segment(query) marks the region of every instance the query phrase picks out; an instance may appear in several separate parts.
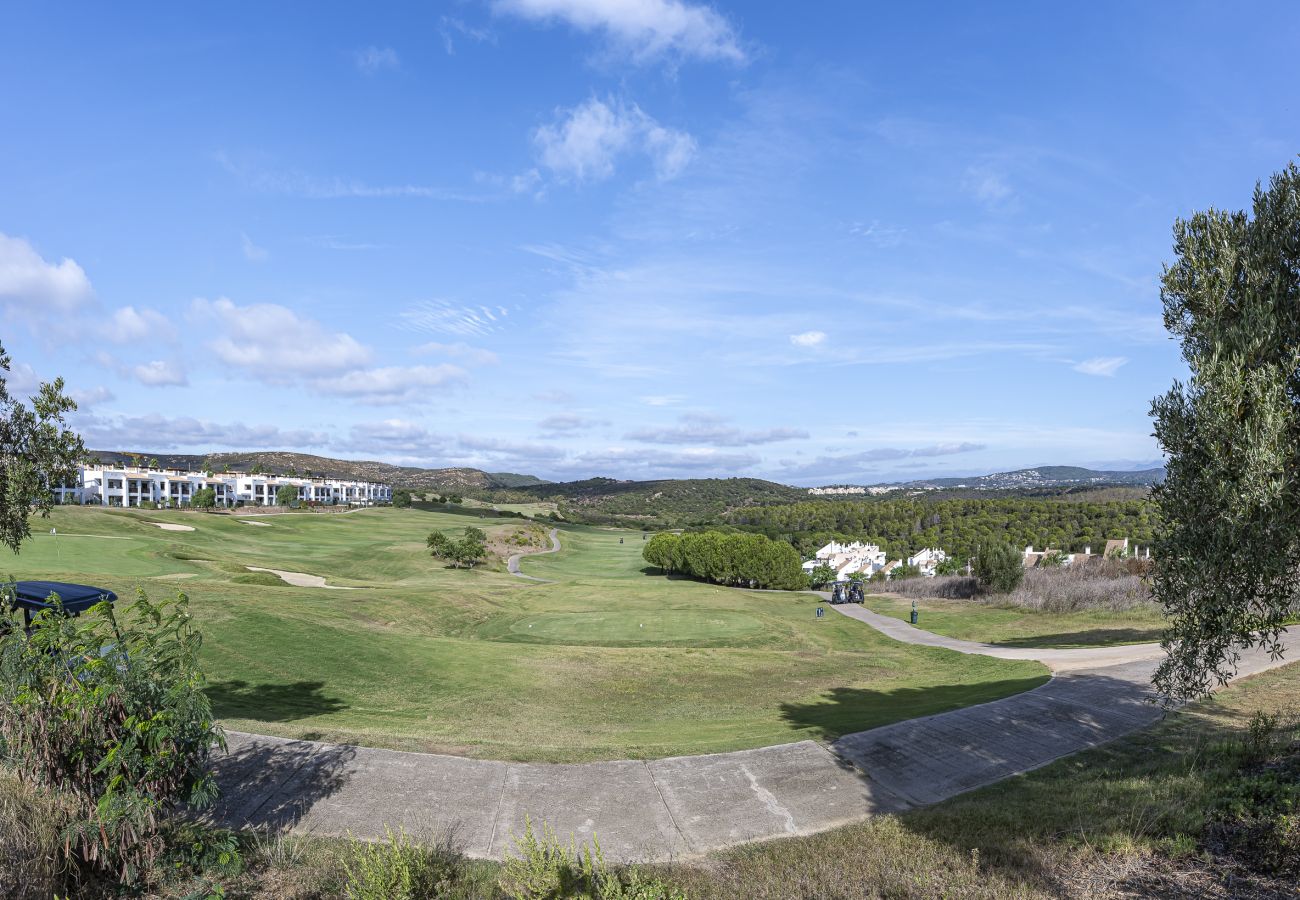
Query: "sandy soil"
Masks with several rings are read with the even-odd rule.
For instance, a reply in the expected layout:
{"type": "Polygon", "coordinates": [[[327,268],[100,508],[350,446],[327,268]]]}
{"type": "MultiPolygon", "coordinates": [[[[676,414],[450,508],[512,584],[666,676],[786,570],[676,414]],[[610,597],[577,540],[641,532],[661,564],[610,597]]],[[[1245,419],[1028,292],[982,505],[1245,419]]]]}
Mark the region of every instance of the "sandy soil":
{"type": "Polygon", "coordinates": [[[355,587],[327,585],[325,577],[309,574],[285,571],[253,566],[244,566],[251,571],[262,571],[274,574],[290,585],[302,587],[309,587],[339,590],[355,590],[355,587]]]}

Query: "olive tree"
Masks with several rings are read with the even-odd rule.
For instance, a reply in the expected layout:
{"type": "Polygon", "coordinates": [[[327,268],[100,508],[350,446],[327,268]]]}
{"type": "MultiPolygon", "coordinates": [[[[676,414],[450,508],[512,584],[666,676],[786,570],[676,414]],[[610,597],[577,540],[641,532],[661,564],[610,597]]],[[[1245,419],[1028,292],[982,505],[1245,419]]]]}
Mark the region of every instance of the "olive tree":
{"type": "Polygon", "coordinates": [[[8,392],[6,382],[11,363],[10,357],[0,345],[0,542],[16,553],[30,533],[29,516],[34,509],[47,516],[53,505],[53,487],[71,482],[76,476],[85,449],[81,437],[66,427],[64,414],[76,410],[76,404],[63,393],[64,385],[62,378],[40,385],[37,394],[30,398],[30,406],[11,397],[8,392]]]}
{"type": "Polygon", "coordinates": [[[1153,681],[1168,698],[1198,697],[1234,675],[1242,651],[1258,645],[1280,656],[1283,623],[1294,613],[1300,581],[1300,305],[1300,169],[1293,163],[1255,191],[1252,214],[1209,209],[1174,224],[1175,261],[1163,270],[1161,294],[1165,327],[1179,340],[1190,375],[1152,403],[1155,434],[1168,458],[1165,481],[1152,492],[1160,516],[1154,549],[1153,588],[1171,621],[1162,641],[1168,653],[1153,681]]]}

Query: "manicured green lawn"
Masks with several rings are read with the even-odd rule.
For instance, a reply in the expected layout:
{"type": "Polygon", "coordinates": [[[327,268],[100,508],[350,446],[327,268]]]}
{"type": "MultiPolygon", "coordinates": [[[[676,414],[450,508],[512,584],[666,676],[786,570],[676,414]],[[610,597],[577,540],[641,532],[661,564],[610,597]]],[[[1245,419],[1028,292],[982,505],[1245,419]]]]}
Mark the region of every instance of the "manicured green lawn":
{"type": "Polygon", "coordinates": [[[59,509],[50,520],[33,520],[34,539],[3,563],[15,577],[79,581],[111,588],[126,600],[139,585],[155,596],[180,588],[188,593],[205,640],[203,654],[217,711],[228,728],[507,759],[567,761],[714,752],[838,734],[985,701],[1036,686],[1046,679],[1044,667],[897,644],[844,616],[815,617],[814,597],[730,590],[643,572],[641,533],[563,526],[561,553],[523,560],[522,571],[555,584],[515,579],[499,564],[470,570],[449,569],[426,554],[423,540],[435,527],[455,535],[468,524],[508,529],[517,523],[424,509],[376,509],[342,515],[289,515],[260,518],[261,527],[230,517],[178,512],[59,509]],[[247,565],[320,575],[343,590],[235,583],[247,565]],[[192,525],[193,532],[162,531],[157,521],[192,525]]]}
{"type": "MultiPolygon", "coordinates": [[[[931,632],[960,639],[1023,648],[1073,648],[1159,641],[1165,621],[1158,607],[1149,605],[1122,612],[1112,612],[1101,610],[1060,613],[1038,611],[1010,605],[1001,606],[971,601],[933,599],[918,601],[920,616],[919,627],[931,632]]],[[[874,611],[906,621],[910,614],[911,600],[892,596],[868,596],[865,606],[874,611]]]]}

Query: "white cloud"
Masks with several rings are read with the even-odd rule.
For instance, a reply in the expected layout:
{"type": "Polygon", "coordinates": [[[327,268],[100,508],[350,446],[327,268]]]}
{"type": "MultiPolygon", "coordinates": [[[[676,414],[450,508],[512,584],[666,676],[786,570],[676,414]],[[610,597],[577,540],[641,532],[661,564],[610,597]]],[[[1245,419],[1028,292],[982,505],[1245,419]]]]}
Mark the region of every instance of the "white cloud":
{"type": "Polygon", "coordinates": [[[541,402],[555,404],[563,404],[572,402],[574,398],[573,395],[566,391],[558,389],[553,389],[537,392],[531,395],[534,400],[541,402]]]}
{"type": "Polygon", "coordinates": [[[818,346],[824,342],[827,336],[824,332],[814,330],[796,334],[790,335],[789,340],[793,345],[801,347],[809,348],[818,346]]]}
{"type": "Polygon", "coordinates": [[[312,382],[313,388],[322,393],[352,398],[373,403],[399,403],[420,399],[426,390],[444,387],[451,383],[462,381],[466,371],[454,365],[443,364],[435,366],[401,366],[354,370],[341,375],[317,379],[312,382]]]}
{"type": "Polygon", "coordinates": [[[671,406],[680,403],[687,398],[683,395],[647,395],[639,398],[641,402],[648,406],[657,407],[671,406]]]}
{"type": "Polygon", "coordinates": [[[639,151],[648,157],[661,181],[679,176],[694,155],[697,142],[688,134],[662,125],[635,105],[628,106],[619,101],[592,98],[574,108],[558,110],[556,123],[538,127],[533,136],[541,164],[562,179],[580,182],[604,180],[614,173],[616,160],[626,153],[639,151]]]}
{"type": "Polygon", "coordinates": [[[445,439],[430,432],[418,424],[405,420],[393,418],[377,422],[361,423],[352,426],[349,431],[349,441],[335,445],[338,449],[371,454],[402,454],[408,457],[427,457],[431,452],[442,449],[445,439]]]}
{"type": "Polygon", "coordinates": [[[397,53],[390,47],[379,47],[371,45],[354,52],[354,59],[357,69],[367,75],[372,75],[384,69],[396,69],[400,63],[397,53]]]}
{"type": "Polygon", "coordinates": [[[320,323],[306,318],[283,306],[272,304],[256,304],[240,306],[225,298],[214,300],[196,299],[192,306],[193,314],[209,325],[217,336],[208,345],[218,359],[230,366],[244,370],[260,381],[285,382],[296,376],[323,376],[338,375],[368,364],[372,351],[344,332],[328,332],[320,323]]]}
{"type": "Polygon", "coordinates": [[[76,402],[80,410],[87,410],[94,406],[113,401],[116,396],[106,387],[101,385],[85,390],[72,390],[68,392],[71,399],[76,402]]]}
{"type": "Polygon", "coordinates": [[[1113,377],[1119,369],[1129,361],[1126,357],[1096,357],[1078,363],[1073,366],[1074,370],[1092,376],[1113,377]]]}
{"type": "Polygon", "coordinates": [[[163,450],[181,448],[195,448],[204,452],[253,449],[299,449],[324,446],[329,442],[329,435],[322,432],[292,429],[284,430],[272,425],[219,424],[191,417],[172,418],[156,414],[140,416],[102,416],[76,414],[74,423],[90,448],[102,450],[163,450]]]}
{"type": "Polygon", "coordinates": [[[483,365],[499,363],[500,359],[497,354],[489,350],[473,347],[462,342],[450,343],[429,342],[412,349],[416,355],[440,355],[461,360],[467,364],[474,364],[483,365]]]}
{"type": "Polygon", "coordinates": [[[543,432],[551,436],[575,434],[586,431],[594,427],[609,424],[606,421],[571,413],[558,413],[544,418],[538,423],[539,429],[543,432]]]}
{"type": "Polygon", "coordinates": [[[245,258],[251,262],[265,262],[270,256],[269,251],[262,247],[256,245],[247,234],[241,232],[241,247],[245,258]]]}
{"type": "Polygon", "coordinates": [[[170,320],[157,311],[149,309],[137,309],[131,305],[116,309],[101,333],[110,341],[116,343],[159,341],[172,342],[176,337],[176,331],[170,320]]]}
{"type": "Polygon", "coordinates": [[[129,374],[143,385],[153,387],[176,386],[184,386],[189,383],[184,369],[180,364],[173,361],[156,360],[144,364],[140,364],[129,368],[129,374]]]}
{"type": "Polygon", "coordinates": [[[57,264],[46,262],[26,240],[0,233],[0,306],[24,312],[71,312],[89,302],[93,295],[91,285],[83,269],[73,260],[65,258],[57,264]]]}
{"type": "Polygon", "coordinates": [[[821,479],[832,480],[851,480],[868,478],[877,473],[879,463],[950,456],[986,450],[985,444],[967,441],[941,443],[912,448],[881,447],[847,454],[820,456],[810,462],[802,463],[784,460],[780,477],[795,480],[821,479]]]}
{"type": "Polygon", "coordinates": [[[498,0],[494,6],[497,10],[535,21],[562,21],[583,32],[600,32],[618,49],[626,52],[638,63],[666,56],[741,63],[746,59],[733,26],[711,7],[674,0],[498,0]]]}
{"type": "Polygon", "coordinates": [[[680,416],[682,424],[674,426],[644,428],[635,430],[625,435],[625,439],[657,444],[690,444],[734,447],[764,444],[809,437],[808,433],[800,429],[780,427],[749,431],[725,424],[725,420],[716,416],[697,414],[680,416]]]}

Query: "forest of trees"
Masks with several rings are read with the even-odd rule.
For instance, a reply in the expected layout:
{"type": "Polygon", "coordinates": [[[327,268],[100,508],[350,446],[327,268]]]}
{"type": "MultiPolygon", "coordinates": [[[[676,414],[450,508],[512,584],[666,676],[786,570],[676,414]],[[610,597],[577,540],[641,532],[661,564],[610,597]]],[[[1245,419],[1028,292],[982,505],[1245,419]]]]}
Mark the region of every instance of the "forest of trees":
{"type": "Polygon", "coordinates": [[[914,498],[855,502],[839,500],[815,501],[734,510],[726,521],[740,529],[791,542],[805,557],[832,539],[867,539],[881,546],[892,558],[902,558],[926,547],[938,547],[961,560],[975,556],[979,547],[1000,543],[1020,548],[1030,545],[1075,552],[1089,546],[1099,553],[1107,539],[1126,537],[1139,544],[1148,545],[1154,538],[1154,509],[1147,500],[1086,501],[1024,498],[936,499],[914,498]]]}
{"type": "Polygon", "coordinates": [[[787,542],[767,539],[763,535],[738,533],[726,534],[715,531],[704,531],[683,534],[659,533],[649,540],[643,550],[643,557],[649,564],[667,572],[679,573],[720,584],[786,590],[805,589],[808,585],[798,553],[787,542]]]}

